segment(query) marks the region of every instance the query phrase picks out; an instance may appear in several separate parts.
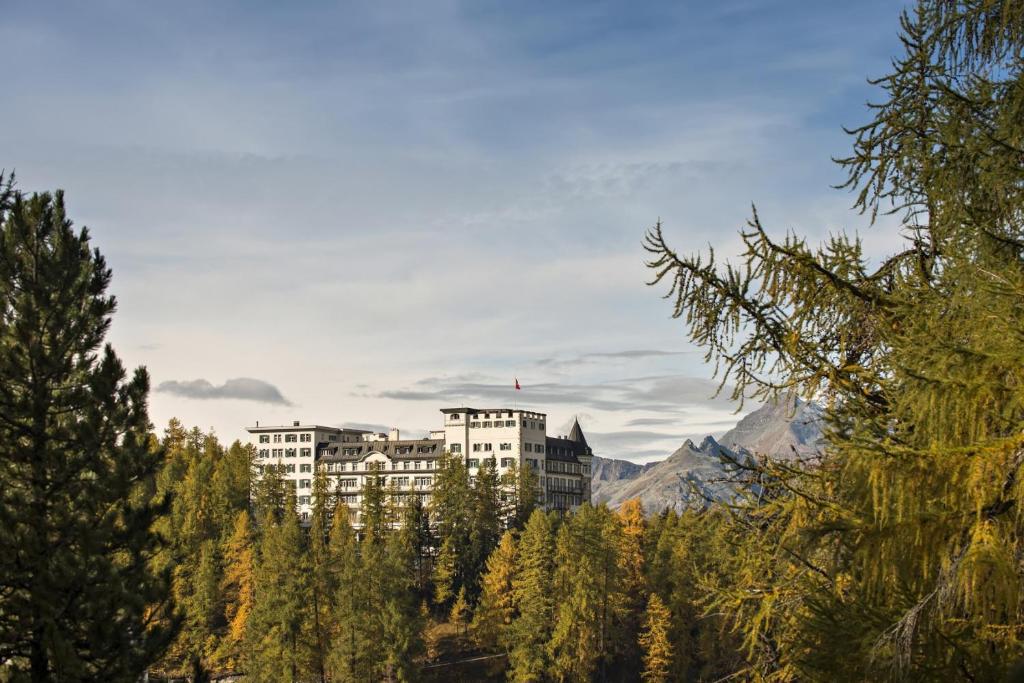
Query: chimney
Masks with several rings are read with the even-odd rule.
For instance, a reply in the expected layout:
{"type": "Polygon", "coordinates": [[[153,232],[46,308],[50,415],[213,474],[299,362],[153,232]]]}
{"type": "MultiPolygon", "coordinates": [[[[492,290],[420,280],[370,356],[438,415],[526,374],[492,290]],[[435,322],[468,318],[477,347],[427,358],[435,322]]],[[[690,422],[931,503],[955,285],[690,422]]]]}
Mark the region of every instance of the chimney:
{"type": "Polygon", "coordinates": [[[400,437],[400,432],[398,428],[391,428],[388,439],[390,441],[398,441],[400,437]]]}

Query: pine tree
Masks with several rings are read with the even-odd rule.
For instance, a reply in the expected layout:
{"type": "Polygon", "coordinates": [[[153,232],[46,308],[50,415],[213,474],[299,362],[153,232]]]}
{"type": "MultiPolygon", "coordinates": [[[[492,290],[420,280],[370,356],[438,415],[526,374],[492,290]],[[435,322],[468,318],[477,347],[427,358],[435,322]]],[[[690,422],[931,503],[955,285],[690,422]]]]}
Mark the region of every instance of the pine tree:
{"type": "Polygon", "coordinates": [[[513,581],[513,593],[515,602],[519,605],[519,615],[510,628],[509,680],[521,683],[546,680],[550,665],[546,647],[552,630],[554,611],[554,593],[553,589],[555,544],[553,526],[547,514],[537,508],[529,518],[520,541],[520,570],[513,581]]]}
{"type": "Polygon", "coordinates": [[[331,499],[326,471],[321,465],[316,470],[312,484],[312,509],[308,540],[310,567],[310,588],[312,607],[309,611],[308,639],[311,645],[311,667],[316,672],[321,683],[326,682],[326,661],[329,636],[329,621],[330,601],[336,590],[334,569],[331,565],[328,544],[328,532],[331,516],[331,499]]]}
{"type": "Polygon", "coordinates": [[[257,682],[267,681],[296,683],[300,678],[306,658],[303,627],[306,618],[309,576],[308,571],[308,559],[298,518],[295,512],[295,494],[290,490],[286,499],[287,510],[279,522],[275,522],[272,510],[266,513],[261,524],[261,534],[255,568],[254,603],[247,629],[245,668],[247,675],[257,682]]]}
{"type": "Polygon", "coordinates": [[[466,571],[466,581],[460,588],[467,588],[469,600],[475,602],[479,593],[479,577],[483,572],[488,558],[497,545],[501,532],[501,496],[500,480],[493,458],[484,458],[481,463],[471,493],[472,500],[469,554],[466,571]]]}
{"type": "Polygon", "coordinates": [[[435,601],[448,607],[447,602],[454,597],[463,585],[471,584],[473,580],[474,555],[472,551],[472,532],[474,516],[473,492],[469,482],[468,469],[462,459],[445,452],[438,460],[431,497],[429,513],[440,547],[434,573],[435,591],[435,601]]]}
{"type": "Polygon", "coordinates": [[[520,529],[524,528],[533,511],[540,504],[540,495],[539,478],[536,471],[530,467],[520,467],[514,460],[512,464],[501,477],[501,484],[506,497],[505,511],[504,515],[509,528],[520,529]]]}
{"type": "Polygon", "coordinates": [[[163,450],[151,447],[146,403],[150,379],[141,367],[130,378],[111,347],[103,344],[116,305],[106,293],[112,275],[99,251],[90,249],[88,230],[74,231],[66,214],[62,193],[25,196],[15,189],[12,180],[0,178],[0,292],[4,313],[0,320],[0,531],[0,657],[7,675],[26,680],[86,680],[135,681],[167,645],[175,620],[154,618],[168,610],[168,579],[152,571],[161,542],[152,529],[164,502],[149,495],[163,459],[163,450]]]}
{"type": "Polygon", "coordinates": [[[327,670],[332,681],[349,682],[371,680],[370,669],[376,644],[370,626],[371,613],[370,592],[354,531],[350,525],[345,504],[339,504],[330,533],[329,551],[330,565],[336,572],[335,593],[331,606],[330,618],[331,646],[327,658],[327,670]]]}
{"type": "Polygon", "coordinates": [[[643,631],[639,637],[639,644],[643,651],[643,660],[644,668],[640,679],[645,683],[665,683],[670,680],[673,648],[669,638],[670,612],[658,596],[652,593],[649,598],[647,605],[643,631]]]}

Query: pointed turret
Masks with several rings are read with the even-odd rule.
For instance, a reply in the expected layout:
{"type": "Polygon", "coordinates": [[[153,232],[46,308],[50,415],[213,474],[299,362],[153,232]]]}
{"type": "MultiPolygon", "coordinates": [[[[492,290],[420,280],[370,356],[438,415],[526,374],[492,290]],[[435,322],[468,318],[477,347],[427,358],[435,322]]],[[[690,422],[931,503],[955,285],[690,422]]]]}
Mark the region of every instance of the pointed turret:
{"type": "Polygon", "coordinates": [[[574,423],[567,438],[578,443],[585,447],[590,447],[588,445],[582,429],[577,419],[574,418],[574,423]]]}

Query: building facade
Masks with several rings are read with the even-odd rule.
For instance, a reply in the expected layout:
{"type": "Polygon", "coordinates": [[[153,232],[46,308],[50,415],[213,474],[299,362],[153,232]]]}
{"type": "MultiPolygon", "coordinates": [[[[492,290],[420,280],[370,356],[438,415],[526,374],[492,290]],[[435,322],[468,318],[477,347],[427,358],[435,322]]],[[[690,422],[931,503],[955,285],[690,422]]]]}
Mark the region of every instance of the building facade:
{"type": "Polygon", "coordinates": [[[577,420],[567,436],[547,437],[547,418],[544,413],[510,408],[484,409],[461,407],[441,409],[443,426],[421,439],[402,439],[397,428],[387,434],[294,422],[291,426],[258,426],[247,428],[256,456],[256,473],[261,474],[269,467],[277,467],[296,490],[300,516],[306,520],[311,512],[313,477],[319,467],[327,474],[331,490],[353,511],[360,507],[364,476],[384,477],[386,486],[395,486],[403,496],[417,496],[425,503],[429,503],[438,460],[444,452],[461,457],[473,478],[485,460],[492,460],[500,476],[514,466],[532,468],[538,476],[542,503],[547,509],[571,510],[590,500],[592,451],[577,420]]]}

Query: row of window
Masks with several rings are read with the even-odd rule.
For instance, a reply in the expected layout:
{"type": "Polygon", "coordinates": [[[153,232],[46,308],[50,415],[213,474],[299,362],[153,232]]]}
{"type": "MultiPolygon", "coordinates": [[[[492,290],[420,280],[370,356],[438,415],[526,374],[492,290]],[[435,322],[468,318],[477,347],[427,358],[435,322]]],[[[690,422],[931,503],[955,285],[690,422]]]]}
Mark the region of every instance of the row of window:
{"type": "Polygon", "coordinates": [[[297,453],[303,457],[311,457],[312,453],[310,448],[303,448],[299,449],[291,448],[284,449],[276,448],[274,449],[260,449],[258,452],[258,456],[262,458],[267,458],[272,457],[276,458],[283,457],[296,457],[297,453]]]}
{"type": "MultiPolygon", "coordinates": [[[[389,482],[385,477],[380,477],[380,484],[384,486],[388,486],[392,485],[399,488],[407,488],[410,483],[410,477],[406,476],[400,476],[396,477],[391,477],[389,482]]],[[[338,477],[336,481],[335,488],[344,489],[355,489],[360,487],[358,478],[342,478],[338,477]]],[[[414,487],[426,487],[432,485],[432,477],[428,476],[417,476],[412,478],[414,487]]],[[[299,484],[299,488],[310,488],[310,480],[300,480],[299,484]]]]}
{"type": "MultiPolygon", "coordinates": [[[[328,472],[341,472],[350,471],[355,472],[361,469],[364,471],[375,471],[384,469],[384,463],[374,462],[368,462],[360,463],[356,462],[350,463],[340,462],[342,463],[327,463],[326,468],[328,472]]],[[[406,461],[399,462],[395,461],[391,463],[391,470],[408,470],[433,469],[435,461],[431,460],[422,461],[418,460],[414,461],[406,461]]]]}
{"type": "Polygon", "coordinates": [[[524,449],[526,452],[543,453],[545,452],[545,445],[541,444],[524,443],[524,449]]]}
{"type": "Polygon", "coordinates": [[[492,426],[497,428],[506,427],[516,427],[516,420],[510,420],[504,421],[498,420],[500,421],[486,421],[480,422],[478,421],[469,423],[470,428],[491,428],[492,426]]]}
{"type": "MultiPolygon", "coordinates": [[[[299,434],[291,433],[286,434],[273,434],[272,437],[274,443],[282,443],[282,436],[285,443],[306,442],[312,442],[312,434],[306,433],[299,434]]],[[[267,434],[259,434],[259,443],[271,443],[271,435],[267,434]]]]}

